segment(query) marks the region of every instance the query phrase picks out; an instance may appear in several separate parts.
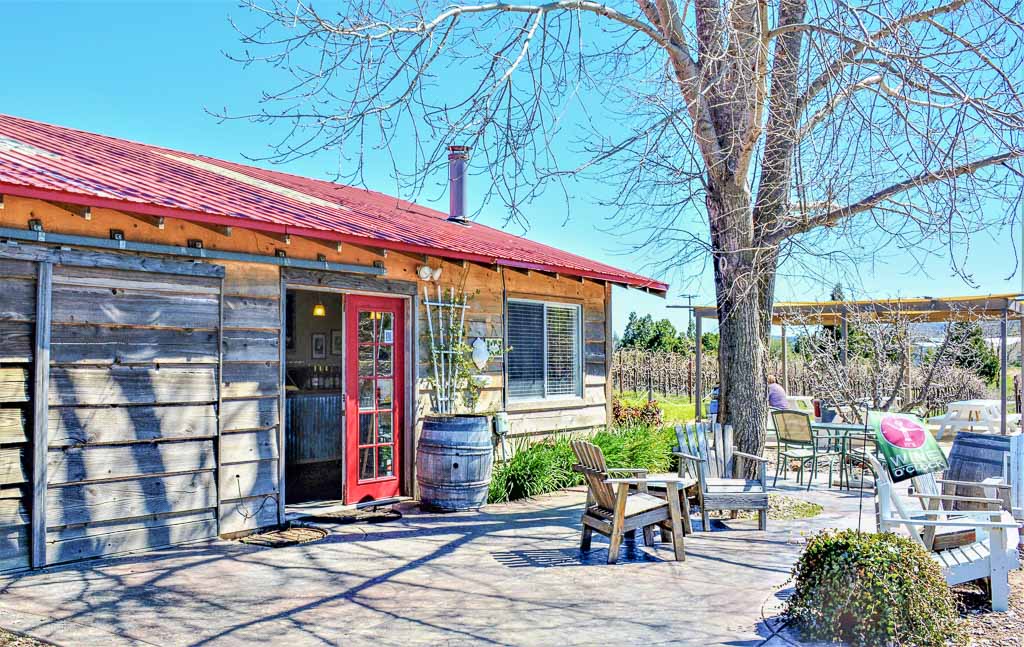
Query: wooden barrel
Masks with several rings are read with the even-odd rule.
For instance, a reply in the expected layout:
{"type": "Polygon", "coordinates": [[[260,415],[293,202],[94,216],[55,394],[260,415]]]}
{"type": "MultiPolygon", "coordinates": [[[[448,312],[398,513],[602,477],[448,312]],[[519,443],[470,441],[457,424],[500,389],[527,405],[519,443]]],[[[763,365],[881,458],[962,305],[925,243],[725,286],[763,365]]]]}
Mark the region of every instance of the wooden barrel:
{"type": "Polygon", "coordinates": [[[479,509],[486,503],[493,462],[493,448],[489,419],[485,416],[452,416],[448,417],[425,417],[417,451],[416,464],[421,506],[425,509],[444,512],[479,509]]]}
{"type": "MultiPolygon", "coordinates": [[[[962,431],[956,436],[948,458],[949,466],[944,475],[944,479],[974,482],[980,482],[988,477],[1004,477],[1004,461],[1010,451],[1010,436],[1005,436],[962,431]]],[[[980,496],[979,490],[972,488],[957,488],[957,494],[964,496],[980,496]]],[[[976,504],[958,503],[955,509],[976,509],[984,507],[976,504]]]]}

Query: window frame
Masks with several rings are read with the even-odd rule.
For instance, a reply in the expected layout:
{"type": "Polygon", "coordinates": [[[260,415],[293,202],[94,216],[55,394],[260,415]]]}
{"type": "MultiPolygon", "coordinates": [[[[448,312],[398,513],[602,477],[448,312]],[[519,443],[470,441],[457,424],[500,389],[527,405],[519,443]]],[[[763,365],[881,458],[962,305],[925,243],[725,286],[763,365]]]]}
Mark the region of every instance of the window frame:
{"type": "MultiPolygon", "coordinates": [[[[585,376],[584,316],[583,307],[581,303],[524,297],[506,297],[504,334],[505,332],[504,346],[509,349],[508,305],[514,303],[526,303],[542,305],[543,353],[543,386],[544,394],[540,396],[514,396],[511,392],[507,356],[505,364],[505,389],[507,401],[511,404],[537,402],[577,401],[583,399],[585,376]],[[577,355],[575,367],[578,372],[574,393],[549,395],[548,390],[549,347],[548,340],[548,306],[571,308],[576,311],[576,349],[577,355]]],[[[514,346],[510,352],[515,352],[514,346]]]]}

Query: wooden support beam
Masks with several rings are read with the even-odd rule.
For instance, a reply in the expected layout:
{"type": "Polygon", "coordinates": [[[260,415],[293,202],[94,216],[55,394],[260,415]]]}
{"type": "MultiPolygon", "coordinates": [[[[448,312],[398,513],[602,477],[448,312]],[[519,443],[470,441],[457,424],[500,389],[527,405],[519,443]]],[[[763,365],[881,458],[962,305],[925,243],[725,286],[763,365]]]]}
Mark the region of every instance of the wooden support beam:
{"type": "Polygon", "coordinates": [[[376,255],[382,258],[386,258],[388,254],[388,250],[383,248],[366,245],[357,244],[353,244],[353,246],[368,252],[376,255]]]}
{"type": "Polygon", "coordinates": [[[702,417],[702,392],[703,388],[702,379],[702,362],[703,358],[702,339],[702,324],[703,318],[700,314],[695,312],[695,413],[696,420],[700,421],[702,417]]]}
{"type": "Polygon", "coordinates": [[[48,445],[50,340],[52,309],[51,305],[53,264],[49,262],[40,262],[37,281],[34,363],[33,408],[33,428],[32,435],[33,451],[32,474],[31,535],[30,559],[32,568],[40,568],[46,565],[46,509],[48,445]]]}
{"type": "Polygon", "coordinates": [[[311,238],[307,238],[311,241],[318,244],[323,246],[332,251],[339,253],[341,252],[343,246],[341,241],[331,240],[327,239],[311,238]]]}
{"type": "Polygon", "coordinates": [[[788,369],[788,351],[787,328],[784,323],[781,327],[781,357],[782,379],[781,383],[784,389],[788,394],[789,390],[788,369]]]}
{"type": "Polygon", "coordinates": [[[232,227],[228,226],[194,222],[195,225],[222,236],[229,237],[232,235],[232,227]]]}
{"type": "Polygon", "coordinates": [[[91,207],[56,201],[45,201],[67,212],[80,217],[90,222],[92,216],[91,207]]]}
{"type": "Polygon", "coordinates": [[[132,218],[151,226],[159,230],[165,230],[165,218],[161,216],[149,216],[149,215],[126,212],[124,213],[132,218]]]}

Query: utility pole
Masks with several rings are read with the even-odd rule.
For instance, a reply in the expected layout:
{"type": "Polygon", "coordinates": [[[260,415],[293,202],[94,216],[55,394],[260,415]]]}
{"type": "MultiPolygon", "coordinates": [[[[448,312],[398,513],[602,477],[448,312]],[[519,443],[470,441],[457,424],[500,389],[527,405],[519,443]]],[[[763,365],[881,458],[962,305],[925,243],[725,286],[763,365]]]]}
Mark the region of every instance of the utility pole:
{"type": "MultiPolygon", "coordinates": [[[[693,299],[699,295],[693,294],[684,294],[679,296],[680,298],[688,300],[686,305],[676,304],[667,305],[666,308],[675,309],[685,309],[689,310],[688,326],[687,331],[692,328],[694,319],[693,308],[693,299]]],[[[698,344],[699,340],[697,340],[698,344]]]]}

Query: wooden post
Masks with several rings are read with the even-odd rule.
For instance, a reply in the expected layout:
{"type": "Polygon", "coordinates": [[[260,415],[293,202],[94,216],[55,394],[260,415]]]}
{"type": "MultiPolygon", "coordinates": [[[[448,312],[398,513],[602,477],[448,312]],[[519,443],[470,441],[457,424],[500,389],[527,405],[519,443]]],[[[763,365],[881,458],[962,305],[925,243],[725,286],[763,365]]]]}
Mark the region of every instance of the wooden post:
{"type": "Polygon", "coordinates": [[[702,316],[696,313],[695,320],[695,331],[696,343],[694,380],[695,384],[695,399],[694,397],[696,420],[699,421],[702,419],[702,343],[702,316]]]}
{"type": "Polygon", "coordinates": [[[848,360],[848,323],[844,312],[841,316],[841,340],[840,357],[842,366],[846,367],[848,360]]]}
{"type": "Polygon", "coordinates": [[[904,407],[913,401],[913,375],[912,371],[913,365],[913,352],[912,341],[910,333],[910,325],[908,322],[906,334],[906,372],[905,395],[905,400],[904,407]]]}
{"type": "Polygon", "coordinates": [[[786,324],[781,324],[781,357],[782,379],[782,385],[784,390],[789,394],[788,364],[787,359],[787,351],[788,347],[787,338],[787,333],[786,324]]]}
{"type": "Polygon", "coordinates": [[[1000,412],[1001,416],[1000,427],[1000,431],[1001,435],[1007,435],[1007,416],[1008,412],[1007,408],[1008,366],[1008,350],[1007,346],[1008,336],[1008,312],[1006,307],[1004,306],[1000,323],[1001,348],[1000,357],[1000,412]]]}
{"type": "Polygon", "coordinates": [[[280,280],[279,305],[279,377],[278,410],[278,450],[279,454],[278,465],[278,524],[286,524],[286,494],[285,490],[286,472],[286,431],[285,427],[287,402],[286,398],[287,370],[286,326],[287,316],[287,280],[282,276],[280,280]]]}
{"type": "MultiPolygon", "coordinates": [[[[605,327],[604,331],[605,341],[605,362],[606,374],[605,391],[606,425],[611,426],[613,422],[613,407],[614,369],[621,370],[621,365],[613,368],[614,352],[612,310],[612,285],[606,282],[604,286],[604,307],[605,327]]],[[[507,363],[505,358],[503,355],[503,363],[507,363]]],[[[620,376],[620,392],[622,388],[620,376]]]]}
{"type": "Polygon", "coordinates": [[[48,480],[47,467],[48,437],[48,394],[50,359],[52,272],[53,265],[49,262],[40,262],[38,269],[35,330],[33,408],[33,431],[32,435],[33,449],[31,529],[31,567],[40,568],[46,565],[46,497],[48,480]]]}

